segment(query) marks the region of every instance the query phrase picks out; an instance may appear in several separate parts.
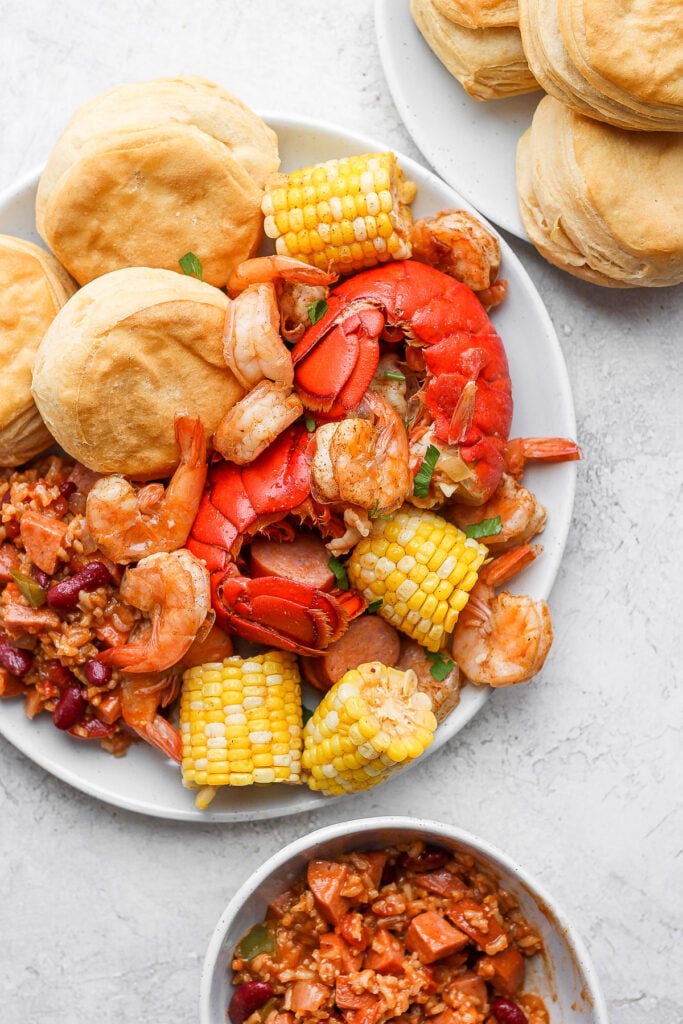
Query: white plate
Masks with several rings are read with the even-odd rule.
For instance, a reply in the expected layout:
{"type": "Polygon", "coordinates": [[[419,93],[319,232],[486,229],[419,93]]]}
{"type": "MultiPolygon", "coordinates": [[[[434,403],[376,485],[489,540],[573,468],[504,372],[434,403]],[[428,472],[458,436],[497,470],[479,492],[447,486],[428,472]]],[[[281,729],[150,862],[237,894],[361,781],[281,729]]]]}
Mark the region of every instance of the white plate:
{"type": "MultiPolygon", "coordinates": [[[[194,794],[182,787],[177,766],[143,743],[134,744],[123,759],[116,759],[100,749],[99,744],[80,741],[55,729],[47,713],[31,721],[24,714],[21,700],[0,701],[0,733],[40,766],[76,788],[113,805],[159,817],[204,822],[260,819],[313,810],[330,801],[302,787],[272,786],[221,791],[207,810],[201,813],[194,807],[194,794]]],[[[513,251],[503,242],[503,275],[509,280],[509,294],[502,306],[493,312],[493,320],[507,347],[515,399],[514,434],[575,436],[575,422],[568,376],[558,341],[542,301],[513,251]]],[[[573,506],[575,479],[574,463],[529,470],[528,480],[550,512],[543,538],[544,554],[518,578],[517,588],[543,599],[549,594],[561,560],[573,506]]],[[[283,170],[335,157],[385,149],[384,143],[301,118],[263,115],[279,136],[283,170]]],[[[0,196],[0,232],[39,242],[34,223],[34,200],[38,177],[36,172],[0,196]]],[[[407,176],[419,186],[413,212],[420,217],[452,204],[469,205],[438,178],[407,157],[398,155],[407,176]]],[[[430,752],[438,749],[461,729],[489,698],[488,688],[465,687],[458,707],[438,729],[430,752]]]]}
{"type": "Polygon", "coordinates": [[[415,25],[410,12],[410,0],[375,0],[375,24],[381,60],[393,99],[405,125],[416,144],[436,171],[489,219],[524,240],[529,240],[519,215],[516,189],[515,160],[517,142],[530,123],[536,106],[543,94],[539,91],[522,96],[482,102],[472,99],[434,54],[415,25]]]}

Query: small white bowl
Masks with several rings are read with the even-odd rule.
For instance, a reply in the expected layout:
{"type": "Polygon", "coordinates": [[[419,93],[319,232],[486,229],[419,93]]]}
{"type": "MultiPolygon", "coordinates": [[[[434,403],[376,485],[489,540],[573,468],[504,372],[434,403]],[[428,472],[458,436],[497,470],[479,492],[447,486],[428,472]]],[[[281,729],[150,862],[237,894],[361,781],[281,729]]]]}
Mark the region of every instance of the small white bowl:
{"type": "Polygon", "coordinates": [[[546,954],[529,961],[525,989],[543,996],[553,1024],[609,1024],[607,1010],[593,966],[584,944],[563,913],[543,889],[505,854],[484,841],[458,828],[437,822],[407,817],[387,816],[342,822],[322,828],[291,843],[260,866],[238,890],[222,914],[210,942],[202,971],[200,1001],[200,1024],[226,1024],[226,1010],[232,993],[231,960],[234,947],[251,926],[263,920],[269,902],[304,874],[307,863],[314,858],[327,858],[355,850],[378,848],[419,839],[457,851],[474,855],[479,863],[518,898],[523,914],[543,938],[546,954]]]}

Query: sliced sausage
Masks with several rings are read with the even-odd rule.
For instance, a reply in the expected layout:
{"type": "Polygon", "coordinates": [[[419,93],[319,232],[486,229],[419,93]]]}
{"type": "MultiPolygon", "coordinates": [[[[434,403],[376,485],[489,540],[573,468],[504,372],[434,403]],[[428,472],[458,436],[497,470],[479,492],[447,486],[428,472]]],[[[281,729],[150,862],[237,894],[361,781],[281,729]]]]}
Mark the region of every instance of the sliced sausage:
{"type": "Polygon", "coordinates": [[[279,541],[257,536],[249,546],[251,576],[280,576],[328,592],[334,588],[335,576],[329,566],[330,555],[321,538],[311,533],[301,532],[291,541],[279,541]]]}
{"type": "Polygon", "coordinates": [[[477,973],[491,985],[496,993],[505,996],[513,996],[523,985],[525,974],[525,967],[524,958],[515,947],[509,946],[508,948],[492,956],[485,956],[480,959],[477,966],[477,973]]]}
{"type": "Polygon", "coordinates": [[[370,950],[366,953],[364,967],[381,974],[392,974],[399,975],[404,972],[405,950],[402,942],[386,928],[378,927],[373,938],[370,950]]]}
{"type": "Polygon", "coordinates": [[[446,911],[448,918],[463,932],[484,952],[490,956],[503,950],[508,946],[507,937],[503,929],[484,904],[479,903],[469,898],[465,898],[451,905],[446,911]]]}
{"type": "Polygon", "coordinates": [[[459,702],[460,686],[460,671],[455,663],[443,680],[437,680],[432,673],[434,662],[428,658],[426,649],[415,641],[406,637],[400,637],[400,653],[395,667],[405,671],[411,668],[417,675],[419,689],[430,696],[432,700],[432,710],[439,722],[443,721],[459,702]]]}
{"type": "Polygon", "coordinates": [[[352,904],[352,900],[342,895],[348,876],[348,869],[345,865],[338,862],[321,860],[312,860],[309,864],[307,870],[307,881],[314,898],[315,904],[322,917],[330,924],[336,925],[349,910],[352,904]]]}
{"type": "Polygon", "coordinates": [[[390,667],[395,666],[400,651],[400,638],[395,628],[376,615],[361,615],[351,622],[343,636],[329,646],[322,657],[301,657],[300,661],[303,677],[315,688],[324,692],[330,689],[347,671],[367,662],[378,661],[390,667]]]}
{"type": "Polygon", "coordinates": [[[413,918],[405,934],[405,945],[411,952],[415,952],[423,964],[430,964],[439,959],[447,956],[464,948],[469,942],[467,935],[457,928],[452,926],[436,911],[427,911],[413,918]]]}

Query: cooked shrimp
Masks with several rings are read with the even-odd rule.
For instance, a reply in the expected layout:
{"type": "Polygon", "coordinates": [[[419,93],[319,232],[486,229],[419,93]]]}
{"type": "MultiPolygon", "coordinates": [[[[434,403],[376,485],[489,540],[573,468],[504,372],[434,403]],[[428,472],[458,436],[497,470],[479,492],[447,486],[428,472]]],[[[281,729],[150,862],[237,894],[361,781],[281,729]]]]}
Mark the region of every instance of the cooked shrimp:
{"type": "Polygon", "coordinates": [[[341,502],[359,506],[375,515],[388,512],[398,507],[405,499],[413,486],[408,460],[408,442],[405,427],[401,418],[381,395],[369,390],[364,396],[357,414],[340,421],[322,425],[317,429],[315,437],[315,452],[311,467],[312,492],[315,498],[324,502],[341,502]]]}
{"type": "Polygon", "coordinates": [[[330,273],[291,257],[280,255],[257,257],[242,262],[233,269],[228,282],[228,292],[233,293],[240,292],[251,285],[284,281],[320,286],[333,284],[337,279],[338,275],[330,273]]]}
{"type": "Polygon", "coordinates": [[[211,610],[209,574],[204,564],[186,549],[182,548],[169,553],[151,554],[125,571],[120,587],[120,596],[123,601],[151,616],[151,628],[145,639],[105,650],[97,657],[103,662],[135,674],[165,671],[178,663],[190,648],[211,610]]]}
{"type": "MultiPolygon", "coordinates": [[[[411,236],[414,258],[446,273],[467,285],[475,292],[482,292],[494,285],[500,268],[501,254],[499,240],[480,221],[464,210],[450,209],[441,212],[434,217],[417,220],[413,226],[411,236]]],[[[488,302],[489,306],[496,303],[488,302]]]]}
{"type": "Polygon", "coordinates": [[[510,474],[504,473],[499,484],[491,498],[485,504],[476,507],[460,504],[454,504],[444,509],[445,516],[462,530],[472,525],[488,520],[500,519],[500,532],[478,538],[493,552],[499,553],[526,543],[543,530],[547,515],[547,510],[538,500],[535,495],[524,487],[510,474]]]}
{"type": "Polygon", "coordinates": [[[95,482],[88,494],[86,504],[86,523],[89,532],[103,554],[118,564],[126,564],[158,552],[167,552],[181,547],[185,544],[200,503],[207,471],[205,435],[200,420],[178,415],[175,421],[176,438],[180,452],[180,462],[165,490],[161,483],[148,484],[136,490],[126,478],[118,474],[102,477],[95,482]]]}
{"type": "Polygon", "coordinates": [[[242,386],[249,389],[265,378],[289,385],[293,384],[293,367],[290,354],[281,337],[279,328],[280,318],[275,288],[271,283],[250,285],[233,300],[229,300],[225,319],[223,339],[223,354],[226,363],[242,386]]]}
{"type": "Polygon", "coordinates": [[[159,707],[166,707],[177,697],[180,686],[181,673],[167,674],[157,672],[134,676],[122,675],[120,686],[120,706],[123,720],[147,742],[161,750],[174,760],[180,762],[182,755],[182,742],[179,732],[158,711],[159,707]]]}
{"type": "Polygon", "coordinates": [[[281,334],[290,341],[296,341],[310,324],[309,307],[317,301],[326,299],[329,292],[329,286],[337,280],[337,276],[290,257],[276,255],[265,257],[257,257],[243,262],[234,269],[228,283],[229,294],[240,293],[250,286],[266,284],[272,286],[279,308],[281,334]]]}
{"type": "Polygon", "coordinates": [[[303,414],[303,406],[298,396],[290,385],[276,383],[269,380],[262,380],[227,412],[218,425],[213,439],[214,447],[224,457],[240,465],[251,463],[287,427],[303,414]]]}
{"type": "Polygon", "coordinates": [[[538,461],[547,463],[573,461],[580,460],[582,456],[578,445],[572,439],[552,437],[534,437],[524,438],[518,437],[510,439],[507,443],[504,454],[504,459],[506,472],[514,476],[517,480],[521,480],[528,461],[538,461]]]}
{"type": "Polygon", "coordinates": [[[408,384],[405,368],[395,353],[389,352],[381,356],[374,376],[370,384],[370,388],[381,395],[404,420],[408,413],[408,384]]]}
{"type": "Polygon", "coordinates": [[[465,676],[473,682],[495,687],[512,685],[527,681],[540,671],[552,644],[553,634],[549,610],[545,602],[504,592],[495,595],[494,587],[506,581],[536,556],[537,550],[527,545],[503,554],[483,568],[466,604],[459,616],[452,639],[452,657],[465,676]]]}

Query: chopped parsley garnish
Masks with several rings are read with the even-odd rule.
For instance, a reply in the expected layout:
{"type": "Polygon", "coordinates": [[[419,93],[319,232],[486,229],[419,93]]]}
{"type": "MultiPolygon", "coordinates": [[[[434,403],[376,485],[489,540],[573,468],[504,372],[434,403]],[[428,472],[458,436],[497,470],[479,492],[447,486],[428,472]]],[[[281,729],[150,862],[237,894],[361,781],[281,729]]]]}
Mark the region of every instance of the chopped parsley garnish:
{"type": "Polygon", "coordinates": [[[413,492],[414,496],[423,498],[428,496],[429,491],[429,487],[436,464],[440,455],[440,450],[435,446],[430,444],[427,449],[419,470],[414,481],[414,488],[413,492]]]}
{"type": "Polygon", "coordinates": [[[311,325],[315,324],[324,316],[328,309],[328,305],[325,299],[319,299],[307,305],[307,311],[311,325]]]}
{"type": "Polygon", "coordinates": [[[368,604],[366,611],[369,613],[375,613],[382,607],[383,601],[380,597],[368,604]]]}
{"type": "Polygon", "coordinates": [[[444,680],[448,674],[452,671],[455,666],[455,662],[448,658],[440,651],[434,652],[426,651],[426,656],[432,663],[430,673],[436,681],[440,682],[444,680]]]}
{"type": "Polygon", "coordinates": [[[304,423],[306,428],[308,432],[314,432],[316,428],[316,422],[312,417],[306,416],[304,419],[304,423]]]}
{"type": "Polygon", "coordinates": [[[476,539],[483,537],[494,536],[502,531],[502,521],[500,515],[492,518],[482,520],[479,522],[468,525],[465,529],[465,534],[467,538],[476,539]]]}
{"type": "Polygon", "coordinates": [[[334,574],[338,587],[343,590],[348,590],[350,586],[346,569],[344,565],[339,559],[332,555],[328,561],[328,567],[334,574]]]}
{"type": "Polygon", "coordinates": [[[192,252],[188,252],[178,261],[184,273],[189,276],[194,276],[202,282],[203,278],[202,264],[196,255],[192,252]]]}
{"type": "Polygon", "coordinates": [[[383,375],[384,379],[391,380],[395,380],[402,381],[406,379],[405,375],[399,371],[386,371],[383,375]]]}

